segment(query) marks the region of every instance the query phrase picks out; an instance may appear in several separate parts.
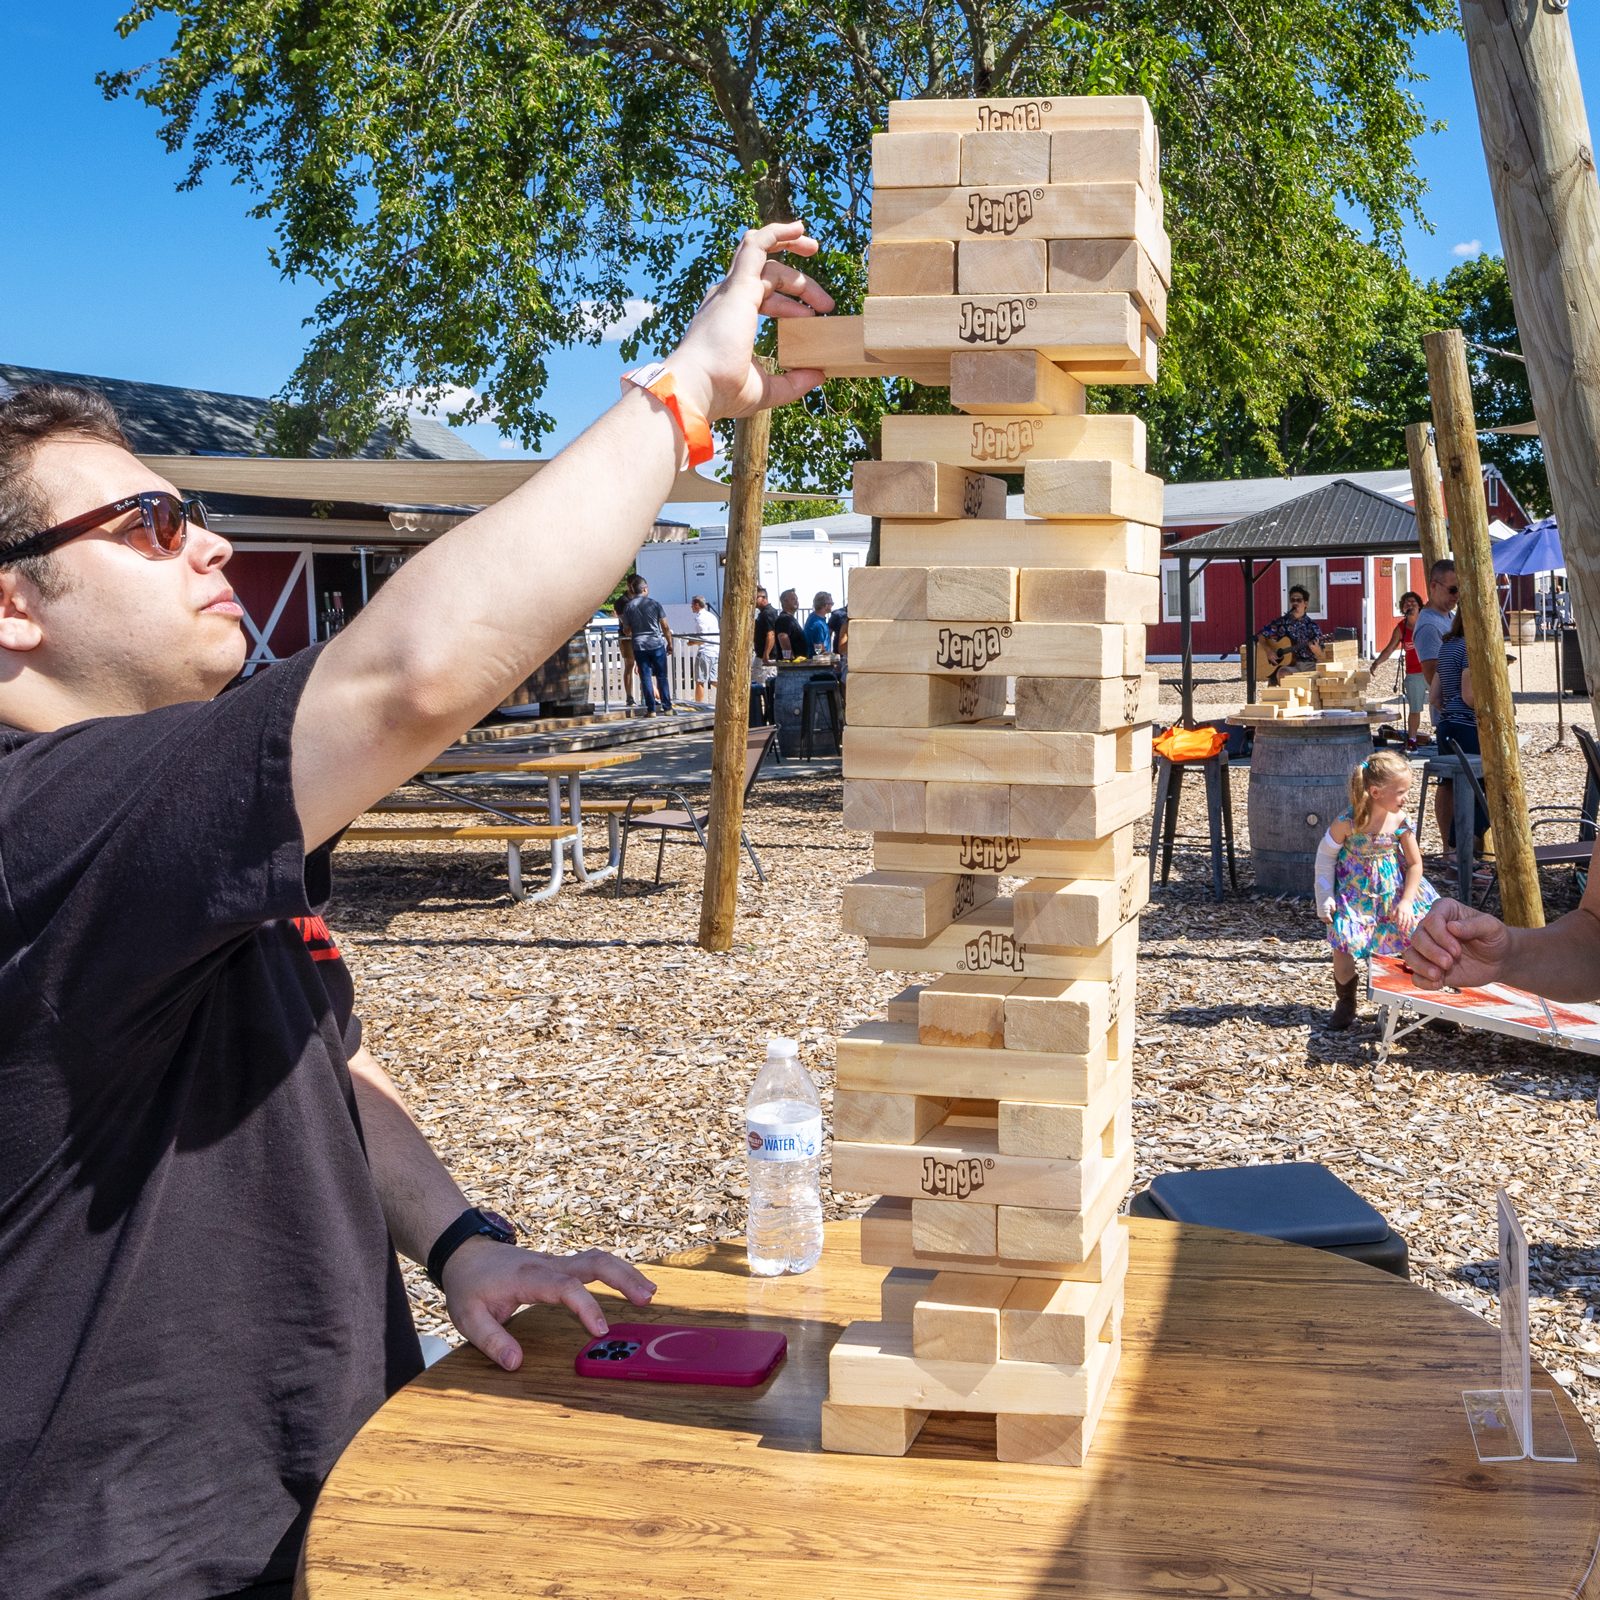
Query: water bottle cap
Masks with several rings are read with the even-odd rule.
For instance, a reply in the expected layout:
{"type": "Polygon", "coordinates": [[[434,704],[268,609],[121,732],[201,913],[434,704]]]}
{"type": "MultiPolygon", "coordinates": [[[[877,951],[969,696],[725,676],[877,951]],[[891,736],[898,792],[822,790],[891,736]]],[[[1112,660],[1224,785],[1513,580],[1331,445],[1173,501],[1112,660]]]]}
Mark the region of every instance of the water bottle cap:
{"type": "Polygon", "coordinates": [[[799,1053],[796,1041],[781,1036],[768,1039],[766,1054],[768,1062],[787,1059],[797,1059],[799,1053]]]}

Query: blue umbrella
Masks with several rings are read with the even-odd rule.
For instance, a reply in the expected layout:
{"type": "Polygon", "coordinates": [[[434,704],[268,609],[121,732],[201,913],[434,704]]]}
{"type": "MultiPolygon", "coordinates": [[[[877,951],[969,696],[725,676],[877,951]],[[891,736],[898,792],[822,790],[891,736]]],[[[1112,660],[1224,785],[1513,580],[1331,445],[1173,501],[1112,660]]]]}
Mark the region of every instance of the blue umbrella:
{"type": "Polygon", "coordinates": [[[1492,550],[1493,569],[1498,574],[1521,576],[1548,572],[1566,567],[1555,517],[1547,517],[1498,542],[1492,550]]]}

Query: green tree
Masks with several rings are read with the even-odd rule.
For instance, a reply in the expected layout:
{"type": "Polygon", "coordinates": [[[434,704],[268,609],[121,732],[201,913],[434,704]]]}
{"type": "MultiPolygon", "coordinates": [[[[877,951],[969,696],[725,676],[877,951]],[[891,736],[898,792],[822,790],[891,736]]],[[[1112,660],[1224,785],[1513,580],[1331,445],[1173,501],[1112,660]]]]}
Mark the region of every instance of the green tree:
{"type": "MultiPolygon", "coordinates": [[[[319,428],[352,445],[382,419],[403,427],[402,394],[472,387],[481,399],[453,415],[464,421],[490,407],[530,446],[548,431],[545,357],[553,345],[598,337],[634,294],[656,309],[624,351],[669,345],[719,268],[740,225],[803,214],[825,247],[814,268],[847,311],[860,305],[870,224],[870,135],[893,97],[1133,92],[1149,96],[1164,140],[1163,178],[1176,264],[1163,378],[1156,394],[1136,399],[1159,424],[1176,396],[1202,397],[1269,439],[1292,399],[1312,395],[1338,411],[1355,391],[1354,357],[1380,318],[1402,225],[1421,201],[1409,143],[1425,126],[1412,88],[1412,37],[1452,22],[1450,0],[1286,0],[1251,8],[1219,0],[967,0],[940,6],[887,0],[395,0],[138,0],[120,25],[125,36],[164,14],[177,23],[173,46],[147,69],[104,76],[107,94],[134,93],[160,112],[167,147],[190,153],[190,184],[215,165],[252,191],[255,213],[276,222],[278,265],[325,287],[306,355],[283,396],[279,433],[289,446],[319,428]]],[[[830,494],[844,488],[850,460],[873,450],[884,410],[940,402],[901,383],[838,382],[778,416],[772,448],[776,476],[830,494]]]]}

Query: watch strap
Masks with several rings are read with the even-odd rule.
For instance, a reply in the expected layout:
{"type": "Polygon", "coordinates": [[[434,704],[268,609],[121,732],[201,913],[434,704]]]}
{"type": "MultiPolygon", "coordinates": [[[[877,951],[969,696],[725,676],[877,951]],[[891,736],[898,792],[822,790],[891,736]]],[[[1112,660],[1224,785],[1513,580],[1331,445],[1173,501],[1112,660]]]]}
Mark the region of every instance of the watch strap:
{"type": "Polygon", "coordinates": [[[425,1269],[428,1277],[442,1291],[442,1273],[447,1262],[457,1249],[469,1239],[483,1235],[502,1243],[515,1243],[516,1233],[503,1217],[472,1206],[466,1210],[439,1235],[428,1253],[425,1269]]]}
{"type": "Polygon", "coordinates": [[[688,466],[694,467],[708,461],[714,453],[714,444],[709,424],[705,416],[679,393],[672,371],[665,363],[654,363],[623,375],[622,383],[644,389],[661,401],[675,421],[688,446],[688,466]]]}

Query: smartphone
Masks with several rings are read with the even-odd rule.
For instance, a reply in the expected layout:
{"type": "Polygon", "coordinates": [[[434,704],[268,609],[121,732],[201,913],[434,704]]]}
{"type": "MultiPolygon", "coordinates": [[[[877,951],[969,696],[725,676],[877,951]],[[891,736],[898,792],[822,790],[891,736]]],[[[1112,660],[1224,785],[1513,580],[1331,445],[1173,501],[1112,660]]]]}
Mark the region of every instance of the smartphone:
{"type": "Polygon", "coordinates": [[[787,1356],[787,1340],[784,1334],[740,1328],[659,1324],[614,1324],[606,1335],[590,1340],[575,1358],[575,1372],[583,1377],[726,1386],[754,1386],[764,1382],[787,1356]]]}

